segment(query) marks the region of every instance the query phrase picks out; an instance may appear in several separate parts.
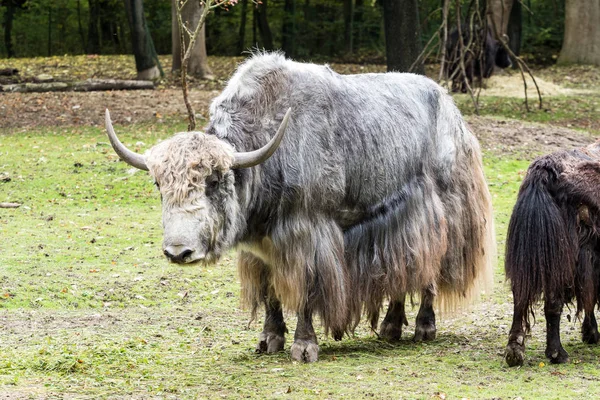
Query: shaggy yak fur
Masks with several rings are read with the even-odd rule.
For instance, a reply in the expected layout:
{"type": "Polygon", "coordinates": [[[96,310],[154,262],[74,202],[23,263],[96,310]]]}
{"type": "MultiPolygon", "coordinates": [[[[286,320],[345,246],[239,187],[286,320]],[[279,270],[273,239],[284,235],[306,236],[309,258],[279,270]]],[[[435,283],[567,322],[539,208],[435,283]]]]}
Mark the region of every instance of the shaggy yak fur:
{"type": "Polygon", "coordinates": [[[545,353],[552,363],[567,363],[568,355],[560,343],[560,318],[564,304],[576,299],[577,316],[583,311],[582,337],[583,343],[596,344],[600,337],[594,313],[599,298],[600,274],[600,141],[586,147],[569,151],[561,151],[536,159],[531,165],[521,186],[508,229],[505,264],[506,277],[510,280],[514,298],[514,314],[506,354],[506,362],[511,366],[522,365],[524,360],[525,335],[530,329],[530,318],[533,314],[533,307],[543,296],[546,321],[547,341],[545,353]]]}
{"type": "Polygon", "coordinates": [[[489,284],[494,250],[491,201],[483,173],[479,146],[447,92],[425,76],[395,73],[340,76],[326,66],[293,62],[276,53],[255,55],[242,64],[210,108],[210,120],[205,133],[182,133],[153,147],[144,158],[163,195],[164,246],[192,241],[185,255],[171,260],[183,263],[198,247],[210,262],[216,260],[223,251],[234,246],[240,249],[239,264],[243,299],[255,313],[260,304],[266,308],[266,318],[257,351],[274,352],[283,349],[287,330],[283,315],[284,308],[298,314],[298,323],[291,352],[295,360],[314,361],[318,356],[317,340],[312,323],[313,314],[319,315],[326,331],[336,339],[353,330],[365,313],[375,330],[384,302],[391,302],[380,329],[382,337],[398,341],[406,320],[404,306],[406,295],[422,299],[415,330],[415,340],[429,340],[435,338],[434,298],[447,308],[472,298],[489,284]],[[274,134],[288,108],[292,109],[287,130],[278,149],[268,160],[251,168],[231,169],[233,152],[247,152],[264,146],[274,134]]]}

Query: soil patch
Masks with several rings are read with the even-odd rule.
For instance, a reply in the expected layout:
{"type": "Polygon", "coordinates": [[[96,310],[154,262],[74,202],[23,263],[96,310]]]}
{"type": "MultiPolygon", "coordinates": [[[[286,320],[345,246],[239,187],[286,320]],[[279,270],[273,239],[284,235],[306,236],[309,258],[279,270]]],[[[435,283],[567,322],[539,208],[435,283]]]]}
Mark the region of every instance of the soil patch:
{"type": "MultiPolygon", "coordinates": [[[[123,124],[145,122],[160,122],[167,119],[171,120],[178,119],[184,122],[187,117],[187,112],[183,103],[181,90],[175,89],[158,89],[145,91],[117,91],[80,93],[76,92],[22,93],[7,93],[0,96],[0,128],[27,128],[61,126],[76,126],[80,125],[95,126],[104,125],[104,111],[107,107],[111,112],[111,117],[116,124],[123,124]]],[[[212,91],[190,90],[190,99],[194,106],[196,113],[206,118],[208,114],[208,108],[211,99],[217,95],[219,91],[212,91]]]]}
{"type": "Polygon", "coordinates": [[[584,146],[593,142],[598,138],[587,132],[569,129],[548,124],[544,125],[524,122],[515,120],[507,120],[490,117],[478,117],[474,116],[467,118],[471,129],[480,141],[482,149],[495,155],[502,156],[510,155],[515,156],[523,156],[531,159],[533,155],[547,154],[561,149],[566,150],[584,146]]]}
{"type": "MultiPolygon", "coordinates": [[[[525,98],[524,92],[523,79],[519,73],[512,71],[509,76],[506,72],[499,75],[494,75],[487,80],[484,87],[481,91],[480,96],[489,96],[519,98],[525,98]]],[[[546,80],[536,75],[535,80],[540,90],[542,97],[563,95],[568,96],[590,93],[592,91],[580,89],[567,88],[546,80]]],[[[538,96],[536,88],[533,81],[529,75],[526,75],[527,91],[528,98],[536,100],[538,96]]]]}

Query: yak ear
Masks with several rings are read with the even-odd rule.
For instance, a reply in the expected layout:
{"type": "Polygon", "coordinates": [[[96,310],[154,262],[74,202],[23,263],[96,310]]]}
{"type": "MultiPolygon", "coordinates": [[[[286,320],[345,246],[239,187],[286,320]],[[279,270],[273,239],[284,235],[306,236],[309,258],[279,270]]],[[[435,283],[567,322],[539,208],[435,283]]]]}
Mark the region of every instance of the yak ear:
{"type": "Polygon", "coordinates": [[[248,168],[257,165],[265,161],[276,151],[282,140],[287,127],[289,118],[291,114],[291,108],[288,109],[275,135],[266,145],[259,149],[248,152],[238,152],[234,154],[234,162],[231,169],[248,168]]]}
{"type": "Polygon", "coordinates": [[[105,123],[109,139],[112,146],[115,151],[123,161],[136,168],[147,171],[150,170],[146,164],[144,156],[136,153],[130,150],[122,144],[116,135],[111,121],[110,114],[108,109],[106,109],[105,116],[105,123]]]}

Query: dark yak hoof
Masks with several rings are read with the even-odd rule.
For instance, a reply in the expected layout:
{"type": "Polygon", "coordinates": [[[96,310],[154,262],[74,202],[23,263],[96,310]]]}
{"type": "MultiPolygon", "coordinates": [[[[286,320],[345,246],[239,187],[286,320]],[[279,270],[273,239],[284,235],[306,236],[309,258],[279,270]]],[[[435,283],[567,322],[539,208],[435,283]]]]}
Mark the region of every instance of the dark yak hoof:
{"type": "Polygon", "coordinates": [[[343,339],[344,331],[342,330],[334,330],[332,333],[332,335],[335,341],[340,341],[343,339]]]}
{"type": "Polygon", "coordinates": [[[415,330],[415,334],[413,340],[414,342],[431,341],[436,338],[436,329],[435,324],[417,324],[415,330]]]}
{"type": "Polygon", "coordinates": [[[279,335],[275,333],[270,333],[262,332],[259,337],[259,342],[256,348],[256,353],[275,353],[283,350],[285,342],[285,338],[283,335],[279,335]]]}
{"type": "Polygon", "coordinates": [[[384,321],[380,325],[380,335],[379,333],[380,338],[392,342],[396,342],[400,340],[402,335],[402,324],[396,324],[384,321]]]}
{"type": "Polygon", "coordinates": [[[547,358],[549,359],[552,364],[560,364],[565,363],[569,361],[568,353],[561,347],[557,349],[546,349],[545,353],[547,358]]]}
{"type": "Polygon", "coordinates": [[[505,359],[509,367],[522,366],[524,362],[525,349],[524,344],[524,340],[523,336],[519,336],[516,340],[510,340],[506,348],[505,359]]]}
{"type": "Polygon", "coordinates": [[[598,343],[600,339],[600,335],[598,331],[593,329],[588,329],[590,330],[584,330],[582,333],[582,339],[583,343],[590,344],[596,344],[598,343]]]}
{"type": "Polygon", "coordinates": [[[318,355],[319,347],[315,342],[306,340],[296,340],[291,347],[291,356],[292,360],[304,362],[314,362],[318,360],[318,355]]]}

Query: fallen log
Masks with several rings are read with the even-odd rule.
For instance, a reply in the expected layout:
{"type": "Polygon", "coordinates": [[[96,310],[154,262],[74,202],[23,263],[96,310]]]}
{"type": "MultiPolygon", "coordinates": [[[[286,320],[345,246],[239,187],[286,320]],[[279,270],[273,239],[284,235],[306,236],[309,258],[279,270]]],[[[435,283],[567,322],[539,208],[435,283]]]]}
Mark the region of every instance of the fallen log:
{"type": "Polygon", "coordinates": [[[4,69],[0,69],[0,76],[11,76],[16,75],[19,73],[18,69],[14,68],[2,68],[4,69]]]}
{"type": "Polygon", "coordinates": [[[152,81],[135,80],[96,79],[87,79],[89,80],[74,82],[54,82],[32,83],[27,83],[0,85],[0,92],[14,92],[23,93],[44,92],[67,91],[94,91],[117,90],[143,90],[154,89],[154,84],[152,81]]]}

